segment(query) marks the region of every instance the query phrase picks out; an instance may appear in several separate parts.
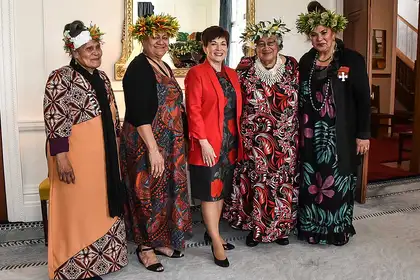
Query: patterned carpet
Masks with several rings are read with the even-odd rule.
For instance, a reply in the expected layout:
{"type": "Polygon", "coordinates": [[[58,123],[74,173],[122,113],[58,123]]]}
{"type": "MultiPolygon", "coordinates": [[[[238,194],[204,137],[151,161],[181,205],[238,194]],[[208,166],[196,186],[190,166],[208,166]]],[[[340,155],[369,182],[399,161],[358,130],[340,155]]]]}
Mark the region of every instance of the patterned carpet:
{"type": "MultiPolygon", "coordinates": [[[[313,245],[302,243],[291,236],[291,245],[284,247],[274,244],[264,244],[251,249],[244,245],[244,240],[247,233],[230,229],[226,224],[222,225],[223,236],[238,247],[227,254],[232,265],[226,270],[213,265],[210,247],[203,240],[203,228],[198,211],[194,213],[194,237],[189,241],[185,259],[174,260],[162,258],[162,262],[165,267],[165,273],[153,273],[146,270],[137,261],[134,252],[134,245],[130,244],[129,265],[120,272],[103,277],[105,280],[116,279],[126,280],[137,279],[223,279],[318,280],[416,280],[420,279],[420,178],[369,185],[368,200],[364,205],[356,205],[354,223],[357,233],[347,246],[342,247],[313,245]]],[[[38,223],[28,223],[0,225],[0,280],[47,279],[47,252],[43,238],[42,225],[38,223]]]]}

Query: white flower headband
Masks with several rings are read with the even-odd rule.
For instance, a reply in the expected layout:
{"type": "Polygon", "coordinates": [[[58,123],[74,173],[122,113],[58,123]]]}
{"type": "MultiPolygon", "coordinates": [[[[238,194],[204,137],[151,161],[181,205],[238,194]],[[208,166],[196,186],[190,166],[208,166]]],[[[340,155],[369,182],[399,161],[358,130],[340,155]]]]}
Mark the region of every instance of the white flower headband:
{"type": "Polygon", "coordinates": [[[64,48],[67,53],[69,53],[72,51],[76,50],[91,40],[97,41],[98,42],[102,42],[104,33],[101,32],[98,26],[92,24],[75,37],[71,37],[69,29],[63,32],[64,39],[63,37],[64,44],[65,42],[64,48]]]}

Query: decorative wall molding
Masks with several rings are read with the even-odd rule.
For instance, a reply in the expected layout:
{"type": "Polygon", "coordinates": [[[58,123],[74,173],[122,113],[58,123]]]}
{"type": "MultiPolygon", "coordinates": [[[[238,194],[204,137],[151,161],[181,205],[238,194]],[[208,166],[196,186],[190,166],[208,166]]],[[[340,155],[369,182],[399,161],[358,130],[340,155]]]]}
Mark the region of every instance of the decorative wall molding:
{"type": "Polygon", "coordinates": [[[44,127],[44,121],[42,120],[34,120],[30,121],[19,121],[18,124],[18,128],[19,132],[37,131],[41,131],[43,132],[45,128],[44,127]]]}
{"type": "Polygon", "coordinates": [[[17,92],[15,56],[14,11],[14,0],[0,0],[0,33],[1,35],[0,44],[0,112],[2,129],[3,145],[4,169],[7,207],[8,217],[9,221],[24,221],[24,215],[22,181],[22,175],[19,145],[19,135],[17,121],[17,92]]]}

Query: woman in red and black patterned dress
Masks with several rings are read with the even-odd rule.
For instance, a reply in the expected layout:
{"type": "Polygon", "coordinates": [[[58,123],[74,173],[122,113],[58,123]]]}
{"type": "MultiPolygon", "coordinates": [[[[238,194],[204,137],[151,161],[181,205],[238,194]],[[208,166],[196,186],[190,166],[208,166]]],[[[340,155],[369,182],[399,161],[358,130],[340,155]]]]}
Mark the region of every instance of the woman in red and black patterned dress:
{"type": "Polygon", "coordinates": [[[276,242],[281,245],[289,244],[288,237],[296,222],[298,189],[297,179],[298,175],[297,159],[298,135],[297,101],[299,80],[298,71],[298,64],[294,58],[281,55],[282,41],[282,35],[266,35],[255,40],[257,56],[250,58],[243,58],[237,69],[242,89],[243,108],[240,131],[243,142],[243,159],[238,163],[235,173],[231,201],[226,207],[224,216],[234,228],[250,231],[245,243],[251,247],[256,246],[260,242],[276,242]]]}
{"type": "Polygon", "coordinates": [[[223,64],[227,54],[229,38],[229,33],[217,25],[206,29],[202,34],[202,39],[207,58],[205,62],[190,69],[185,80],[187,112],[189,128],[190,148],[188,159],[190,172],[192,197],[201,200],[203,218],[207,229],[204,238],[211,243],[214,256],[214,262],[218,265],[224,267],[230,266],[224,251],[234,249],[233,245],[225,242],[219,234],[219,222],[223,206],[224,198],[230,195],[234,170],[240,141],[238,137],[238,127],[242,107],[239,81],[236,72],[223,64]]]}
{"type": "Polygon", "coordinates": [[[168,50],[169,39],[173,33],[168,33],[168,29],[175,25],[176,19],[170,16],[165,17],[150,15],[148,19],[152,24],[144,28],[151,34],[153,30],[157,30],[155,34],[142,37],[141,42],[144,49],[129,65],[123,79],[123,84],[126,109],[124,123],[121,134],[120,155],[124,177],[127,187],[128,200],[125,218],[130,238],[133,238],[138,247],[136,252],[139,260],[147,269],[156,272],[162,272],[164,268],[155,255],[161,255],[171,258],[180,258],[184,256],[182,252],[185,248],[185,240],[190,235],[192,226],[186,175],[185,141],[182,118],[183,106],[183,98],[182,91],[169,66],[161,60],[168,50]],[[162,26],[162,20],[166,28],[162,26]]]}

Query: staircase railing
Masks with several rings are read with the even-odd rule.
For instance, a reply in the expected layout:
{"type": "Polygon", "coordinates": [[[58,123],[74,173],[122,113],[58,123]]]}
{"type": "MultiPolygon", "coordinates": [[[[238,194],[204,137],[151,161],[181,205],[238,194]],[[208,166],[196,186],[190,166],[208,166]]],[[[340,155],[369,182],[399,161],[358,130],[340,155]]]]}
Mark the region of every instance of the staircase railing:
{"type": "Polygon", "coordinates": [[[417,42],[418,30],[401,16],[398,16],[397,27],[397,51],[396,70],[395,93],[396,100],[409,112],[413,112],[414,108],[415,77],[415,75],[417,48],[417,42]]]}
{"type": "Polygon", "coordinates": [[[409,66],[414,70],[414,62],[416,61],[417,51],[417,42],[418,30],[406,20],[402,17],[398,15],[397,28],[397,55],[409,66]]]}

